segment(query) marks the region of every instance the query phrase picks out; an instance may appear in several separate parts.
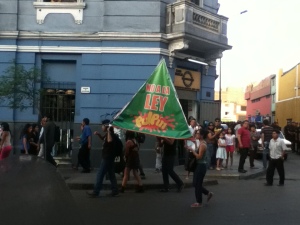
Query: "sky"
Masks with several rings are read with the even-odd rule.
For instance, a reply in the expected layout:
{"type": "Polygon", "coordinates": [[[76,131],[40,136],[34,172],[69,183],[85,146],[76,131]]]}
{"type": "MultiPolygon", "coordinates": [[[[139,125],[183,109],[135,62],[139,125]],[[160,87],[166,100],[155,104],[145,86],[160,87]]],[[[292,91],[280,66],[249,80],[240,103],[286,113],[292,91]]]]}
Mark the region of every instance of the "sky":
{"type": "MultiPolygon", "coordinates": [[[[219,0],[220,8],[218,14],[222,15],[228,18],[227,29],[228,44],[232,46],[232,49],[224,52],[221,61],[221,83],[222,89],[229,87],[245,87],[249,84],[257,82],[273,74],[277,74],[281,67],[285,72],[290,69],[300,62],[300,0],[219,0]],[[246,10],[248,12],[239,14],[246,10]]],[[[220,74],[220,63],[217,59],[217,74],[220,74]]],[[[217,79],[215,86],[219,91],[219,79],[217,79]]]]}

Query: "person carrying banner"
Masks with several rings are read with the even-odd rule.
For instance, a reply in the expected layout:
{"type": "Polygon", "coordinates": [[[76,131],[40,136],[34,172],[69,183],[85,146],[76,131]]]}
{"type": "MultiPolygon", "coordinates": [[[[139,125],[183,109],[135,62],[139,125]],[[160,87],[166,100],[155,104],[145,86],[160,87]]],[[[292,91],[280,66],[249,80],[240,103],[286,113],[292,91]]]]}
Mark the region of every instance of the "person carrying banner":
{"type": "Polygon", "coordinates": [[[119,191],[117,186],[117,182],[114,170],[114,162],[115,156],[113,138],[114,134],[114,130],[112,126],[109,125],[110,121],[106,119],[102,121],[101,126],[102,124],[102,130],[106,134],[102,135],[97,131],[94,132],[94,135],[97,135],[100,139],[104,141],[103,145],[102,154],[102,159],[98,172],[97,171],[96,183],[93,191],[86,192],[87,196],[93,198],[98,197],[101,190],[102,190],[103,186],[103,181],[106,174],[107,173],[108,173],[111,184],[111,188],[112,192],[109,195],[113,197],[118,196],[119,196],[119,191]]]}
{"type": "Polygon", "coordinates": [[[176,152],[176,144],[175,140],[176,139],[160,137],[160,145],[163,146],[162,167],[162,172],[164,187],[159,191],[162,192],[169,192],[169,176],[172,178],[177,185],[177,191],[180,192],[184,189],[184,184],[177,174],[175,173],[174,168],[174,164],[176,152]]]}

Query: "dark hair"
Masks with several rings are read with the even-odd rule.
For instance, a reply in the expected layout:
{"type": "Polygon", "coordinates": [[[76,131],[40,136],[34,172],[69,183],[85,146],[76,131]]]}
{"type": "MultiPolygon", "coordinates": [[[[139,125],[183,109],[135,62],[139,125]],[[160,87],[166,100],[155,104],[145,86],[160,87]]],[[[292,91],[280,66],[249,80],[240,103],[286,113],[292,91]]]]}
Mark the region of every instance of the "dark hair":
{"type": "Polygon", "coordinates": [[[275,129],[271,132],[273,133],[274,132],[278,134],[280,134],[280,131],[277,129],[275,129]]]}
{"type": "Polygon", "coordinates": [[[193,120],[197,120],[192,116],[191,115],[188,119],[189,123],[190,122],[193,120]]]}
{"type": "Polygon", "coordinates": [[[198,133],[204,138],[202,139],[206,139],[208,132],[206,130],[202,129],[199,130],[195,132],[198,133]]]}
{"type": "Polygon", "coordinates": [[[221,122],[220,118],[215,118],[215,123],[218,119],[219,122],[221,122]]]}
{"type": "Polygon", "coordinates": [[[52,120],[52,118],[51,114],[46,114],[43,116],[50,120],[52,120]]]}
{"type": "Polygon", "coordinates": [[[6,122],[2,122],[1,125],[3,131],[10,131],[9,126],[10,125],[6,122]]]}
{"type": "Polygon", "coordinates": [[[32,127],[32,125],[28,123],[24,126],[22,133],[21,131],[20,139],[22,139],[25,134],[30,134],[28,131],[29,127],[32,127]]]}
{"type": "Polygon", "coordinates": [[[250,121],[246,120],[245,120],[241,123],[243,124],[250,121]]]}
{"type": "Polygon", "coordinates": [[[251,124],[250,126],[250,130],[253,126],[255,128],[257,127],[253,124],[251,124]]]}
{"type": "Polygon", "coordinates": [[[86,125],[89,125],[90,120],[88,118],[84,118],[83,121],[86,125]]]}
{"type": "Polygon", "coordinates": [[[128,140],[130,140],[135,138],[135,132],[128,130],[125,132],[125,138],[126,142],[128,140]]]}
{"type": "Polygon", "coordinates": [[[263,119],[263,124],[265,125],[269,125],[269,120],[265,119],[264,121],[263,119]]]}

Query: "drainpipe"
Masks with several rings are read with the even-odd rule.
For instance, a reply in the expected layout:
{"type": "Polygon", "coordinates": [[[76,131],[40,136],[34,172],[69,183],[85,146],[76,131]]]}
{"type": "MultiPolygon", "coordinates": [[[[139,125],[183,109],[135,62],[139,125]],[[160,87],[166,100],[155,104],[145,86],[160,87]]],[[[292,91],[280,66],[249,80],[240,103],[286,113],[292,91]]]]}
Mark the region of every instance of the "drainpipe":
{"type": "Polygon", "coordinates": [[[296,83],[295,87],[296,91],[296,99],[298,96],[298,91],[299,87],[298,86],[299,72],[298,65],[300,64],[297,64],[296,71],[296,83]]]}
{"type": "MultiPolygon", "coordinates": [[[[16,42],[15,61],[14,59],[15,68],[17,65],[17,55],[18,49],[19,31],[19,25],[18,21],[19,11],[19,0],[17,2],[17,12],[16,31],[17,31],[16,42]]],[[[13,146],[17,146],[15,144],[15,143],[19,143],[15,141],[18,140],[16,126],[15,122],[16,120],[16,110],[14,106],[12,114],[13,124],[13,133],[14,137],[13,142],[13,146]]],[[[18,150],[14,147],[13,150],[13,154],[17,154],[18,150]]],[[[14,88],[14,96],[15,94],[15,86],[14,88]]],[[[14,75],[16,76],[16,69],[14,75]]],[[[15,99],[15,96],[14,97],[15,99]]]]}

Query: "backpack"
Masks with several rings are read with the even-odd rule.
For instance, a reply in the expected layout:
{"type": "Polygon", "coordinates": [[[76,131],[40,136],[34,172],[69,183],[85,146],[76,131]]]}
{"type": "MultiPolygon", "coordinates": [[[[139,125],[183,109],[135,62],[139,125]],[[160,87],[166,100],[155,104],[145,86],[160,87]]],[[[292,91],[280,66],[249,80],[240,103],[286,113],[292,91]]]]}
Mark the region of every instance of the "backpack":
{"type": "Polygon", "coordinates": [[[55,142],[60,142],[60,127],[56,125],[55,126],[54,138],[55,142]]]}
{"type": "Polygon", "coordinates": [[[143,133],[136,133],[136,139],[139,144],[144,143],[146,138],[145,134],[143,133]]]}

